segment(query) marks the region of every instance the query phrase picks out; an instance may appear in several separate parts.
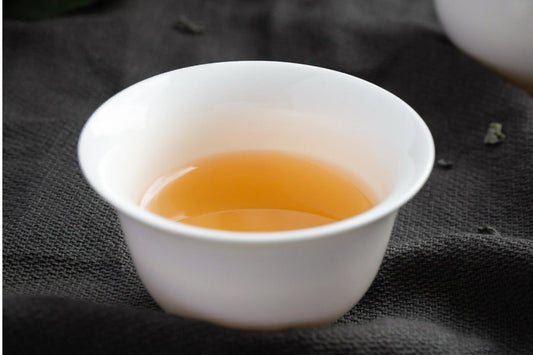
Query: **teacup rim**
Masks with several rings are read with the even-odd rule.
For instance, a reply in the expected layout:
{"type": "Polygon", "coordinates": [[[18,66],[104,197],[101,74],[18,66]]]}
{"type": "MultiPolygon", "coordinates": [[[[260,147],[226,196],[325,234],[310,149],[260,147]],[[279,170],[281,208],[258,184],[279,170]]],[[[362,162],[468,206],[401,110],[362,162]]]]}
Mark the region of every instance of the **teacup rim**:
{"type": "Polygon", "coordinates": [[[342,233],[365,226],[379,220],[396,211],[416,195],[430,176],[434,164],[435,154],[434,142],[430,131],[424,121],[412,107],[395,95],[373,83],[355,76],[331,69],[305,64],[280,61],[246,60],[244,61],[230,61],[206,63],[177,69],[155,75],[130,85],[109,98],[96,109],[86,121],[80,133],[77,147],[78,159],[83,175],[91,187],[106,201],[119,212],[137,221],[161,231],[176,236],[185,236],[201,240],[207,240],[228,243],[260,244],[267,243],[294,242],[325,237],[342,233]],[[272,65],[287,65],[308,67],[315,70],[348,77],[352,80],[356,80],[373,90],[377,90],[408,110],[416,123],[416,127],[422,131],[424,137],[427,142],[426,163],[418,177],[410,184],[408,189],[399,193],[397,197],[393,199],[389,197],[364,213],[336,222],[316,227],[284,231],[266,232],[245,232],[220,230],[194,226],[172,221],[154,214],[131,201],[119,198],[114,194],[107,190],[91,179],[81,155],[84,135],[93,117],[98,114],[100,108],[111,103],[112,99],[120,95],[126,95],[128,91],[146,82],[181,71],[194,70],[207,66],[250,64],[248,63],[272,65]]]}

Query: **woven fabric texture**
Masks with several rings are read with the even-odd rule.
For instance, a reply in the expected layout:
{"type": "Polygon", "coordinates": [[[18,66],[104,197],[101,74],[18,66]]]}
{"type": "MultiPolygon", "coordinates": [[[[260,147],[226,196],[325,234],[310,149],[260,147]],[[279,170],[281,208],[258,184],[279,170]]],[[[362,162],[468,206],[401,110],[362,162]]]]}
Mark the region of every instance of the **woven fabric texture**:
{"type": "Polygon", "coordinates": [[[3,281],[4,345],[7,353],[120,353],[135,354],[202,353],[237,353],[470,354],[533,354],[533,97],[459,51],[444,35],[429,0],[250,1],[109,1],[86,11],[34,22],[4,20],[3,161],[3,281]],[[77,161],[76,146],[80,130],[91,113],[109,97],[133,83],[162,72],[201,63],[247,59],[277,60],[312,64],[348,73],[376,83],[409,103],[427,123],[435,139],[437,157],[455,162],[451,170],[436,166],[423,190],[400,211],[381,270],[364,299],[334,324],[324,327],[273,332],[253,332],[232,330],[163,313],[152,300],[137,277],[113,209],[95,195],[82,176],[77,161]],[[192,36],[172,28],[180,14],[205,24],[206,33],[192,36]],[[501,122],[507,139],[497,146],[487,146],[482,141],[490,122],[501,122]],[[477,229],[485,224],[494,228],[491,234],[477,229]]]}

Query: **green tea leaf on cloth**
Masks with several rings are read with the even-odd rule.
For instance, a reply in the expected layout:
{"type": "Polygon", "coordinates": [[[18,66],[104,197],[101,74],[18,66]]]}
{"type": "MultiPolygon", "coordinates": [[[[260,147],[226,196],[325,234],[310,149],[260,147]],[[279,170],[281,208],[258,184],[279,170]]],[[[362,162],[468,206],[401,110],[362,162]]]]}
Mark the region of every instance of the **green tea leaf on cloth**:
{"type": "Polygon", "coordinates": [[[484,138],[484,143],[490,145],[497,144],[502,142],[506,139],[506,135],[502,132],[502,124],[497,122],[492,122],[490,124],[486,134],[484,138]]]}

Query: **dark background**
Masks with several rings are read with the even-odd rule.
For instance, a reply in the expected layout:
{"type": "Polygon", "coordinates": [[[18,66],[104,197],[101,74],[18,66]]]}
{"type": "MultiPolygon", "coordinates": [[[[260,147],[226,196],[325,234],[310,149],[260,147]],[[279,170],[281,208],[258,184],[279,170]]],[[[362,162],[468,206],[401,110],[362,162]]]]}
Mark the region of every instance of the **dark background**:
{"type": "Polygon", "coordinates": [[[312,352],[369,354],[406,353],[533,353],[533,98],[460,52],[443,34],[430,1],[385,0],[291,1],[123,1],[116,0],[38,21],[4,19],[3,156],[3,279],[4,345],[6,353],[233,353],[238,352],[293,353],[312,352]],[[380,273],[363,300],[336,323],[326,327],[265,333],[230,330],[160,312],[137,278],[113,210],[98,198],[83,179],[76,158],[77,139],[84,122],[103,101],[133,83],[162,72],[201,63],[244,59],[264,59],[306,63],[341,71],[374,82],[405,100],[424,118],[435,138],[437,157],[455,162],[451,170],[436,166],[425,188],[401,210],[380,273]],[[482,144],[489,122],[502,122],[507,139],[496,147],[482,144]],[[191,36],[172,27],[180,14],[205,25],[205,33],[191,36]],[[493,226],[494,232],[477,230],[484,225],[493,226]]]}

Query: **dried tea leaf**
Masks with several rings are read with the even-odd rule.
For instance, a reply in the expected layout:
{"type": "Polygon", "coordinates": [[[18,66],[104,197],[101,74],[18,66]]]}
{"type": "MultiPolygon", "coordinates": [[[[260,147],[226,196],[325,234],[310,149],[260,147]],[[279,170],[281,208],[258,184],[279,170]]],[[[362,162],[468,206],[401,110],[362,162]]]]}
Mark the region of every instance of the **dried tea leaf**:
{"type": "Polygon", "coordinates": [[[478,227],[478,232],[482,234],[496,235],[499,234],[498,230],[495,228],[487,225],[485,226],[478,227]]]}
{"type": "Polygon", "coordinates": [[[180,16],[179,16],[173,27],[179,31],[184,33],[193,34],[203,34],[205,30],[203,24],[193,22],[193,21],[182,15],[180,16]]]}
{"type": "Polygon", "coordinates": [[[449,169],[453,166],[453,162],[442,158],[437,160],[437,165],[442,168],[445,169],[449,169]]]}
{"type": "Polygon", "coordinates": [[[487,144],[491,144],[491,145],[500,143],[504,141],[506,137],[506,136],[502,131],[502,124],[497,122],[492,122],[490,124],[486,134],[484,138],[484,143],[487,144]]]}

